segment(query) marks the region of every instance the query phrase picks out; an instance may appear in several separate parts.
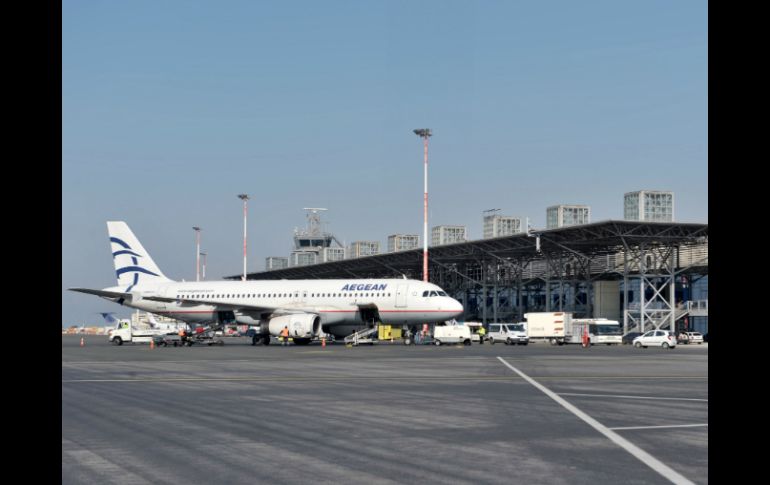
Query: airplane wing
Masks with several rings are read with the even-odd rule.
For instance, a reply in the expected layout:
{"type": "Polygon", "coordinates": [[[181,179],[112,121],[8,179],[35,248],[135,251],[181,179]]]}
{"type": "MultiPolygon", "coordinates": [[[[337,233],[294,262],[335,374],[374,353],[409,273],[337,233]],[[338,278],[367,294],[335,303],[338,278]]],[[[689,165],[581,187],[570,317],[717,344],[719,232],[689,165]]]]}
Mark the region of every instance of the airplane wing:
{"type": "Polygon", "coordinates": [[[271,313],[275,315],[295,313],[315,313],[304,310],[273,306],[240,304],[234,304],[208,300],[184,298],[174,298],[155,296],[147,296],[142,298],[146,300],[170,303],[174,303],[179,302],[200,305],[214,305],[221,309],[234,310],[258,313],[271,313]]]}
{"type": "Polygon", "coordinates": [[[70,291],[75,291],[107,298],[117,298],[132,299],[132,293],[117,292],[113,292],[101,290],[97,290],[84,288],[69,288],[70,291]]]}

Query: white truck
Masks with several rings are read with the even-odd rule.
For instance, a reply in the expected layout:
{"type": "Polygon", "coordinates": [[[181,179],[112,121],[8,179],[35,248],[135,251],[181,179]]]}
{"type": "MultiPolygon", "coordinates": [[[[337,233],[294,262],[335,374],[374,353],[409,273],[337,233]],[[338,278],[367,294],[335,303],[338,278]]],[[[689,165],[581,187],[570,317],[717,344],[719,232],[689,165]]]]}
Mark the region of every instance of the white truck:
{"type": "Polygon", "coordinates": [[[599,344],[614,345],[620,345],[622,342],[622,331],[618,321],[601,318],[594,318],[592,319],[571,319],[569,324],[565,328],[565,336],[564,343],[568,343],[581,344],[583,336],[587,329],[589,340],[591,345],[599,344]]]}
{"type": "Polygon", "coordinates": [[[547,340],[553,345],[562,345],[565,340],[565,328],[571,325],[572,314],[567,312],[535,312],[524,314],[524,318],[527,320],[526,325],[527,335],[530,340],[547,340]]]}
{"type": "Polygon", "coordinates": [[[136,328],[128,321],[121,321],[116,324],[114,329],[110,330],[109,335],[109,341],[116,345],[121,345],[125,342],[134,343],[149,343],[154,337],[163,336],[177,336],[177,332],[171,332],[166,329],[142,328],[136,328]]]}
{"type": "Polygon", "coordinates": [[[447,322],[442,322],[438,323],[434,326],[433,337],[435,345],[439,346],[443,343],[461,343],[465,345],[471,345],[471,332],[470,327],[452,321],[447,322]]]}
{"type": "Polygon", "coordinates": [[[489,343],[493,344],[497,342],[503,342],[507,345],[511,345],[515,344],[522,345],[526,345],[529,343],[529,339],[526,328],[526,324],[522,323],[493,323],[489,325],[489,332],[486,337],[489,343]]]}

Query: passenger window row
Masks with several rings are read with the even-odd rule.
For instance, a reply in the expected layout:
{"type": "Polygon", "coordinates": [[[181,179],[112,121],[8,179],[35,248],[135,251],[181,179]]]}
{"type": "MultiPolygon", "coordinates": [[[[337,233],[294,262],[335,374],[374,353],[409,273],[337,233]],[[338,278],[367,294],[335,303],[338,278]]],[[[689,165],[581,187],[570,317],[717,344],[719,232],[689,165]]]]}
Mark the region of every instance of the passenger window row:
{"type": "MultiPolygon", "coordinates": [[[[180,295],[176,295],[176,299],[189,298],[193,297],[199,299],[216,299],[239,298],[284,298],[293,296],[289,293],[282,293],[280,294],[228,294],[206,295],[194,296],[180,295]]],[[[390,297],[392,293],[320,293],[309,295],[313,298],[336,297],[390,297]]],[[[445,294],[441,296],[446,296],[445,294]]]]}

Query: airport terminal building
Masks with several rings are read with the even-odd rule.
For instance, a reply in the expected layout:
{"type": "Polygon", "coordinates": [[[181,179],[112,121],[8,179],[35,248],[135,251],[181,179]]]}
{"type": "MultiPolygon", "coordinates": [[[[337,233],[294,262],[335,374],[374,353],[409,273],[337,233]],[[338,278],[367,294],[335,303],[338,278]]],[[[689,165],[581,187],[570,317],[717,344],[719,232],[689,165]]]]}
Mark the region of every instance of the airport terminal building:
{"type": "MultiPolygon", "coordinates": [[[[708,224],[610,220],[431,247],[429,253],[429,280],[463,303],[465,311],[462,319],[489,322],[522,321],[524,313],[543,311],[568,311],[579,317],[602,317],[621,320],[625,332],[648,330],[654,328],[708,332],[708,224]]],[[[415,249],[365,257],[251,273],[247,279],[308,279],[405,277],[422,280],[422,249],[415,249]]]]}

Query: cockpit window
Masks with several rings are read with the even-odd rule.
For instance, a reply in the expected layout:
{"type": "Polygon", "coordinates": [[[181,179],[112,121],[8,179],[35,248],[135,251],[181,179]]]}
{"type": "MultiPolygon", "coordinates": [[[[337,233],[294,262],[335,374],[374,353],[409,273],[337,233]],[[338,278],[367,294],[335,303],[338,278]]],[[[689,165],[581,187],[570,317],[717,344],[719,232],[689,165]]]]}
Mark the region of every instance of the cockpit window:
{"type": "Polygon", "coordinates": [[[444,297],[448,295],[446,293],[442,291],[439,291],[437,292],[439,296],[444,296],[444,297]]]}
{"type": "Polygon", "coordinates": [[[438,293],[435,291],[431,291],[430,294],[431,297],[436,296],[438,296],[438,293]]]}
{"type": "Polygon", "coordinates": [[[429,291],[424,291],[422,295],[424,297],[428,297],[429,295],[429,291]]]}

